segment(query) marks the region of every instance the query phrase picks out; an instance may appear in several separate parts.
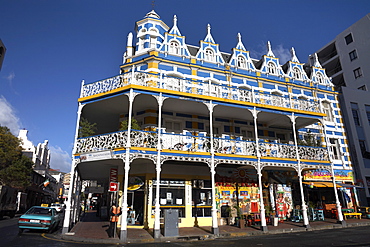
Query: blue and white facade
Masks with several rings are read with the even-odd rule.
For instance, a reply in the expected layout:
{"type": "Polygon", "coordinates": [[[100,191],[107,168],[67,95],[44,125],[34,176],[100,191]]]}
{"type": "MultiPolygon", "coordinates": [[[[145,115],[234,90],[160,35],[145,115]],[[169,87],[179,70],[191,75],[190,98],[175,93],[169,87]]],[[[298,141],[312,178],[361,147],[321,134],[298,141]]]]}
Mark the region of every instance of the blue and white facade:
{"type": "MultiPolygon", "coordinates": [[[[82,83],[79,101],[78,119],[84,119],[97,124],[97,132],[92,137],[76,138],[75,142],[72,184],[84,179],[97,180],[105,187],[109,181],[109,168],[117,168],[121,192],[120,202],[124,210],[120,221],[121,238],[125,239],[128,230],[132,224],[154,229],[155,238],[160,236],[160,227],[165,209],[177,209],[180,220],[179,227],[200,226],[212,226],[214,233],[218,234],[218,226],[224,223],[225,212],[223,206],[232,205],[242,208],[247,215],[252,208],[262,216],[262,230],[268,231],[266,216],[275,206],[273,188],[288,188],[291,200],[290,208],[298,206],[302,209],[302,223],[309,228],[308,200],[305,195],[307,184],[311,186],[321,180],[319,174],[335,174],[322,177],[330,187],[332,195],[328,197],[341,213],[341,203],[337,191],[337,182],[352,183],[352,169],[340,110],[338,104],[337,93],[315,55],[311,57],[310,64],[301,63],[296,56],[293,47],[291,60],[282,65],[268,41],[266,53],[261,59],[251,58],[239,34],[231,54],[222,52],[218,43],[213,39],[210,25],[207,26],[205,37],[197,46],[187,44],[177,25],[177,17],[174,16],[172,27],[167,26],[155,11],[151,11],[143,19],[136,22],[136,38],[131,32],[128,36],[127,45],[119,75],[92,83],[82,83]],[[236,197],[227,193],[226,187],[236,188],[236,197]],[[129,124],[127,128],[120,130],[122,120],[129,124]],[[132,128],[133,118],[141,129],[132,128]],[[237,192],[242,188],[246,193],[237,192]]],[[[65,229],[73,222],[73,205],[76,198],[71,191],[72,205],[66,216],[65,229]]],[[[339,212],[339,221],[343,222],[343,215],[339,212]]],[[[289,219],[290,210],[284,219],[289,219]]]]}

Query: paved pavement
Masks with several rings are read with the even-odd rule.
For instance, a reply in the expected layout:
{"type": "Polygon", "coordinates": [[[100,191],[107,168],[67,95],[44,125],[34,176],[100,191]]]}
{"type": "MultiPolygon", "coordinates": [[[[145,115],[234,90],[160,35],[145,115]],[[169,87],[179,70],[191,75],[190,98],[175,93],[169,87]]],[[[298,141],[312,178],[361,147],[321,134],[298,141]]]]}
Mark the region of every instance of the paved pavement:
{"type": "MultiPolygon", "coordinates": [[[[175,237],[165,237],[162,235],[160,239],[153,239],[153,229],[151,228],[147,230],[145,229],[135,227],[135,228],[128,226],[127,237],[129,243],[159,242],[172,241],[201,240],[218,238],[239,237],[257,235],[286,233],[304,231],[310,231],[326,229],[342,228],[342,225],[337,223],[336,219],[326,219],[323,221],[316,221],[310,222],[310,228],[305,228],[302,222],[296,222],[286,221],[283,223],[279,223],[278,226],[267,225],[268,231],[264,232],[260,230],[259,226],[252,226],[243,228],[239,228],[235,226],[223,225],[219,227],[220,234],[217,236],[213,235],[211,231],[211,227],[191,227],[179,228],[179,235],[175,237]]],[[[70,233],[58,236],[63,239],[81,242],[100,243],[119,243],[120,239],[117,237],[113,238],[109,238],[107,231],[109,227],[109,221],[101,221],[96,215],[96,211],[89,211],[91,212],[86,212],[81,221],[76,224],[72,229],[70,233]]],[[[347,227],[365,226],[370,224],[370,219],[347,219],[346,221],[347,227]]]]}

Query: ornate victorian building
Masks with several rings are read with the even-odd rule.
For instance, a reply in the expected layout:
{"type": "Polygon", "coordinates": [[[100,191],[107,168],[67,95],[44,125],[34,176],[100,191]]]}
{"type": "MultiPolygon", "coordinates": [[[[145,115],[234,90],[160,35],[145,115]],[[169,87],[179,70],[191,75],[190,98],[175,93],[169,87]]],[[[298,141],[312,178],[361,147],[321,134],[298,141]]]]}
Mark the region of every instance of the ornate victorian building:
{"type": "Polygon", "coordinates": [[[213,38],[209,24],[204,39],[196,46],[186,44],[185,37],[180,33],[175,15],[172,27],[167,26],[156,12],[152,11],[136,23],[136,37],[130,32],[127,41],[127,47],[119,75],[92,83],[82,83],[79,104],[71,182],[71,186],[63,231],[67,232],[76,219],[81,180],[96,180],[106,191],[101,197],[102,210],[109,206],[115,194],[108,191],[109,182],[117,180],[121,191],[119,198],[123,211],[120,223],[121,239],[125,240],[128,228],[132,225],[154,229],[154,237],[158,238],[166,209],[173,209],[179,218],[179,227],[200,226],[212,226],[213,232],[218,235],[219,224],[232,224],[243,215],[258,214],[261,219],[261,229],[267,232],[270,213],[286,221],[299,212],[303,225],[309,227],[310,214],[308,206],[318,208],[330,203],[338,209],[338,220],[344,223],[340,208],[343,203],[336,182],[353,183],[352,171],[342,119],[338,104],[337,93],[315,55],[311,57],[309,64],[300,63],[292,47],[290,61],[282,65],[268,42],[266,55],[259,59],[251,58],[238,33],[236,45],[231,54],[223,52],[213,38]],[[93,136],[78,138],[79,123],[83,120],[96,125],[97,129],[93,136]],[[313,188],[323,187],[320,195],[313,188]],[[118,172],[117,178],[111,174],[118,172]]]}

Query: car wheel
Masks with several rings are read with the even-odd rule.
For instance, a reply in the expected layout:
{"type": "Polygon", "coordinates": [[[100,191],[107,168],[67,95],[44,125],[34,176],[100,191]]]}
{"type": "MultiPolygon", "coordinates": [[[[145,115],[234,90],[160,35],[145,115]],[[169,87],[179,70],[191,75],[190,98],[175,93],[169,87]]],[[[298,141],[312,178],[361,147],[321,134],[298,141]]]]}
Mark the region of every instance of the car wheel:
{"type": "Polygon", "coordinates": [[[54,224],[48,229],[48,233],[52,233],[55,227],[55,224],[54,224]]]}

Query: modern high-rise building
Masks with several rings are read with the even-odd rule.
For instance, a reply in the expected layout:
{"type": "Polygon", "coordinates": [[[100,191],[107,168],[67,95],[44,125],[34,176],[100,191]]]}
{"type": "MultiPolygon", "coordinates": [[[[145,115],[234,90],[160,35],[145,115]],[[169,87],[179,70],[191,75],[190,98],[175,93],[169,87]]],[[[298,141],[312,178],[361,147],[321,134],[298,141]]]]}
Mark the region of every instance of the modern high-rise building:
{"type": "Polygon", "coordinates": [[[127,39],[127,47],[119,75],[90,83],[82,82],[79,104],[71,174],[71,185],[63,229],[65,234],[77,220],[82,180],[93,180],[106,189],[98,198],[98,214],[104,216],[111,203],[117,199],[123,210],[119,225],[121,240],[125,240],[130,226],[152,228],[156,239],[160,236],[161,223],[173,230],[177,227],[211,226],[214,234],[218,234],[220,224],[243,224],[242,218],[261,220],[261,229],[267,232],[270,215],[282,221],[296,217],[305,227],[309,227],[309,220],[323,219],[323,210],[337,211],[338,220],[344,224],[341,207],[352,208],[357,203],[350,189],[337,190],[353,184],[352,167],[341,113],[338,102],[338,95],[315,54],[309,64],[301,63],[292,47],[290,61],[284,64],[274,54],[271,44],[267,42],[266,54],[259,59],[251,58],[240,34],[237,34],[236,44],[231,53],[221,51],[220,46],[213,38],[210,25],[206,27],[205,38],[196,46],[187,44],[174,15],[172,27],[167,26],[155,11],[151,11],[135,24],[135,36],[129,32],[127,39]],[[174,222],[165,216],[169,214],[178,216],[174,222]]]}
{"type": "Polygon", "coordinates": [[[5,56],[6,50],[6,48],[1,39],[0,40],[0,69],[1,71],[3,61],[5,56]]]}
{"type": "Polygon", "coordinates": [[[360,203],[364,206],[370,205],[370,90],[370,54],[370,14],[367,15],[339,34],[335,38],[317,52],[320,62],[327,72],[328,76],[332,77],[332,81],[336,88],[340,91],[339,98],[340,105],[347,131],[349,144],[356,180],[360,203]]]}

